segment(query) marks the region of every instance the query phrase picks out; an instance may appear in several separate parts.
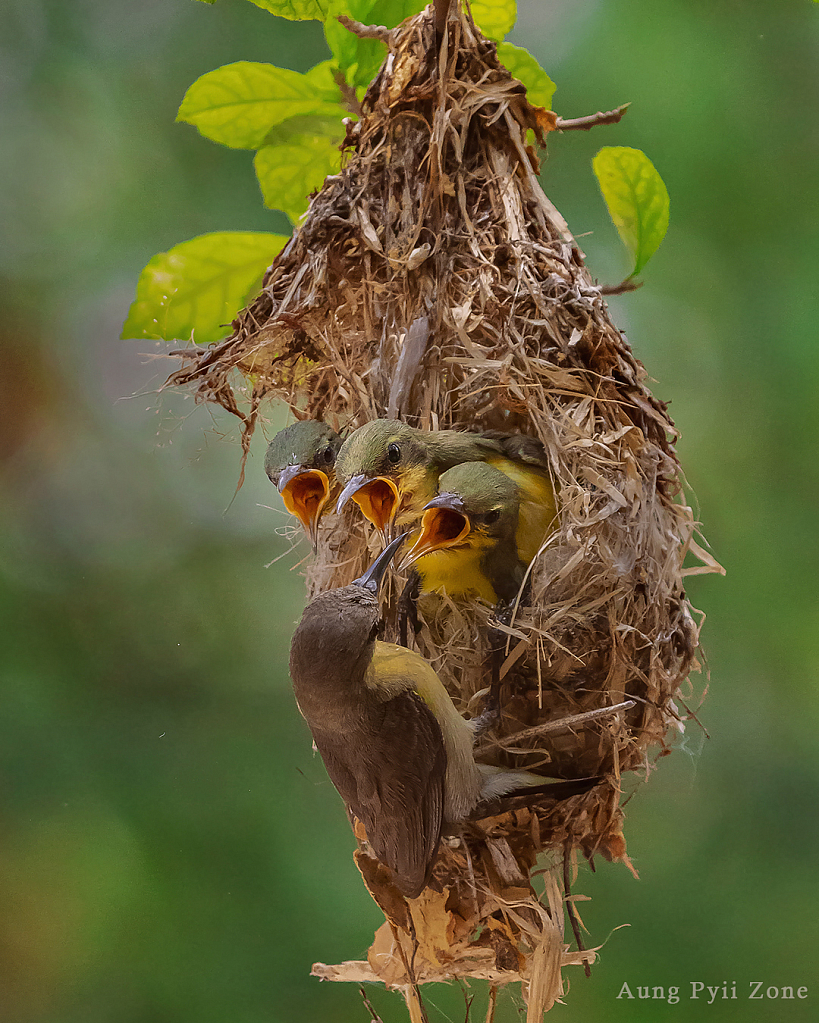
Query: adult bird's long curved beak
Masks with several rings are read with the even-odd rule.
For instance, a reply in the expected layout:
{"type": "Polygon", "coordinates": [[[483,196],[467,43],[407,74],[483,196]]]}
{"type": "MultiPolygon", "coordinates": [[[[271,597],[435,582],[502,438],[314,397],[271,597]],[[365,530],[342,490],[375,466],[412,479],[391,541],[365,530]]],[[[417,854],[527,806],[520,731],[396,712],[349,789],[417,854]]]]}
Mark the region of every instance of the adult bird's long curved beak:
{"type": "Polygon", "coordinates": [[[399,501],[399,493],[396,484],[385,476],[369,477],[363,474],[358,474],[350,479],[342,491],[337,502],[336,511],[340,513],[346,503],[351,499],[357,504],[366,518],[377,527],[385,543],[389,538],[389,532],[399,501]]]}
{"type": "Polygon", "coordinates": [[[384,576],[395,554],[408,534],[404,533],[392,541],[365,572],[362,576],[353,581],[352,585],[358,585],[368,590],[377,596],[384,576]]]}
{"type": "Polygon", "coordinates": [[[287,510],[298,518],[309,537],[315,551],[318,541],[318,526],[321,515],[330,497],[331,488],[328,476],[320,470],[306,468],[300,465],[288,465],[281,471],[277,486],[287,510]]]}
{"type": "Polygon", "coordinates": [[[457,494],[443,493],[438,495],[425,506],[421,524],[421,530],[413,546],[404,556],[399,566],[399,571],[404,571],[421,557],[432,552],[452,547],[461,542],[471,532],[471,524],[462,500],[457,494]]]}

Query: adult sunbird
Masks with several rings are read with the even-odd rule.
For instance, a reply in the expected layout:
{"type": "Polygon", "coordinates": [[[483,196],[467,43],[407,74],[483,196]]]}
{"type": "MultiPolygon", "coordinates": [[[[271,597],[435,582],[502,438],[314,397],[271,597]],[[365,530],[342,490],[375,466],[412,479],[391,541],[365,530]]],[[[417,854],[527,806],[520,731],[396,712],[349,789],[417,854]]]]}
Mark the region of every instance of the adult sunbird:
{"type": "Polygon", "coordinates": [[[535,438],[491,432],[481,434],[452,431],[423,432],[398,420],[372,420],[352,433],[341,446],[336,463],[336,477],[343,488],[336,505],[339,512],[351,498],[386,539],[392,528],[416,522],[427,504],[437,494],[440,475],[455,466],[467,462],[485,462],[505,473],[518,485],[520,493],[520,532],[521,556],[528,562],[533,558],[556,514],[555,498],[542,445],[535,438]]]}
{"type": "Polygon", "coordinates": [[[332,510],[340,489],[336,481],[334,468],[338,452],[342,445],[342,438],[327,424],[312,420],[304,420],[295,423],[279,432],[268,445],[265,458],[265,471],[280,493],[287,510],[298,518],[316,550],[318,541],[318,525],[323,514],[332,510]]]}
{"type": "Polygon", "coordinates": [[[363,823],[372,852],[393,872],[398,889],[407,897],[416,898],[426,886],[444,826],[480,816],[480,803],[525,790],[542,792],[560,799],[589,789],[598,779],[553,782],[525,771],[510,771],[475,763],[473,752],[474,726],[460,715],[432,666],[415,652],[376,639],[380,626],[379,585],[403,538],[392,541],[363,576],[345,587],[320,593],[307,605],[291,644],[290,669],[296,699],[332,781],[353,815],[363,823]]]}

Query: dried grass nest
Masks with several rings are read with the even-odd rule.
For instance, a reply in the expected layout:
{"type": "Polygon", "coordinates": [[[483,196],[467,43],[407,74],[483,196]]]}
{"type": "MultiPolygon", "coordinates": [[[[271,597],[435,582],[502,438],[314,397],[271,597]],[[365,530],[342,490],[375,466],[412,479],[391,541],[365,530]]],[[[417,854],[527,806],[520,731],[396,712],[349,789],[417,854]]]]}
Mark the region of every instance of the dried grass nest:
{"type": "MultiPolygon", "coordinates": [[[[431,8],[386,33],[389,56],[366,94],[359,121],[348,125],[346,166],[314,196],[304,221],[266,274],[262,291],[234,322],[231,337],[211,347],[187,349],[170,383],[194,389],[199,399],[217,402],[241,418],[245,453],[264,401],[284,400],[299,418],[323,418],[337,427],[356,427],[376,417],[398,417],[423,428],[498,429],[535,435],[544,443],[559,500],[560,524],[532,565],[532,605],[519,607],[508,633],[502,725],[484,745],[484,758],[517,766],[542,765],[559,777],[603,776],[604,781],[582,796],[485,820],[443,845],[430,888],[408,905],[363,845],[355,855],[366,884],[387,917],[365,961],[313,967],[317,976],[339,980],[379,980],[404,990],[414,1018],[422,1018],[416,983],[462,977],[485,978],[494,986],[521,979],[534,1021],[562,994],[561,967],[595,958],[563,938],[566,914],[581,942],[569,883],[575,852],[627,862],[620,802],[624,772],[644,772],[688,714],[680,688],[697,665],[698,629],[683,587],[683,559],[689,550],[704,563],[688,572],[716,570],[714,561],[693,541],[694,517],[682,498],[673,422],[645,385],[645,372],[616,326],[565,222],[538,185],[536,156],[526,141],[527,130],[555,127],[554,116],[528,105],[524,89],[498,61],[495,47],[456,3],[440,45],[431,8]],[[536,893],[531,874],[542,851],[551,855],[536,893]]],[[[462,710],[471,714],[486,684],[484,627],[492,609],[478,605],[429,616],[418,642],[462,710]]],[[[361,572],[376,550],[376,539],[350,505],[341,517],[327,516],[317,557],[307,572],[308,594],[346,584],[361,572]]],[[[398,579],[388,602],[387,627],[394,630],[398,579]]]]}

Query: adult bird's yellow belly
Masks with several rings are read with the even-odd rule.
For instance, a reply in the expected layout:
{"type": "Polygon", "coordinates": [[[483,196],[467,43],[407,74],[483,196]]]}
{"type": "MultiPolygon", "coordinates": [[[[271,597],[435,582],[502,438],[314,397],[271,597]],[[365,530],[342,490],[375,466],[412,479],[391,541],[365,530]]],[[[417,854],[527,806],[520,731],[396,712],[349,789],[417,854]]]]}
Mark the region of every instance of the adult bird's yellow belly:
{"type": "Polygon", "coordinates": [[[366,685],[385,698],[411,689],[425,702],[439,723],[447,756],[444,816],[450,820],[459,820],[468,814],[478,801],[481,785],[481,776],[472,752],[474,733],[472,728],[456,709],[442,682],[430,664],[418,654],[404,647],[376,640],[372,661],[366,676],[366,685]]]}

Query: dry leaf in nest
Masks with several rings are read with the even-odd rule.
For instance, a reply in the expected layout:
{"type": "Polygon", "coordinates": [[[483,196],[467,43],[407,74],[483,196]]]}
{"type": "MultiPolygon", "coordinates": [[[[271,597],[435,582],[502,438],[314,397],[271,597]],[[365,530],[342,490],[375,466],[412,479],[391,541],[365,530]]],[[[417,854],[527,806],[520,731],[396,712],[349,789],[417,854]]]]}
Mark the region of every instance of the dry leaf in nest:
{"type": "MultiPolygon", "coordinates": [[[[719,569],[693,542],[694,516],[681,498],[673,422],[645,385],[645,373],[614,324],[566,224],[540,188],[525,131],[546,124],[465,12],[452,13],[440,50],[429,9],[389,33],[389,57],[368,91],[345,168],[314,197],[304,222],[266,274],[262,293],[237,317],[231,337],[205,350],[191,349],[171,381],[229,409],[243,419],[245,451],[263,401],[283,399],[298,414],[352,427],[389,414],[424,428],[495,429],[536,435],[545,446],[559,504],[560,528],[549,536],[531,567],[532,597],[507,628],[503,724],[482,749],[484,759],[564,777],[602,776],[604,781],[587,794],[485,820],[443,843],[430,888],[408,905],[364,847],[357,857],[365,882],[387,917],[366,962],[314,967],[318,976],[340,980],[375,980],[406,989],[416,982],[459,977],[523,981],[533,1021],[561,995],[561,967],[593,959],[593,952],[570,951],[564,935],[564,860],[576,851],[627,862],[620,797],[622,772],[641,771],[681,726],[679,689],[697,663],[698,630],[682,585],[685,552],[704,556],[704,571],[719,569]],[[543,851],[551,855],[539,898],[530,874],[543,851]]],[[[460,710],[472,711],[485,684],[487,606],[456,607],[428,608],[418,647],[436,668],[460,710]]],[[[350,582],[369,563],[377,543],[350,509],[325,521],[317,561],[308,569],[308,594],[350,582]]],[[[386,618],[395,631],[394,590],[386,618]]]]}

